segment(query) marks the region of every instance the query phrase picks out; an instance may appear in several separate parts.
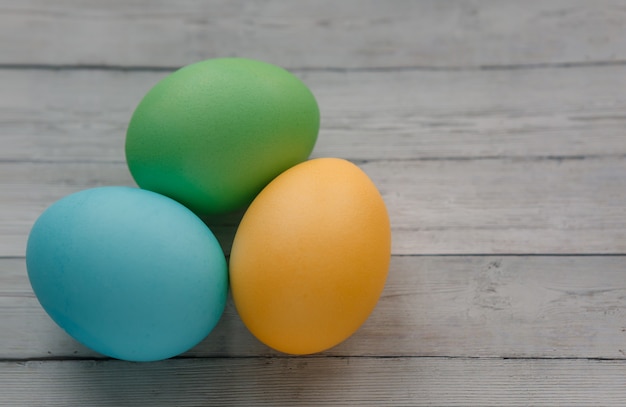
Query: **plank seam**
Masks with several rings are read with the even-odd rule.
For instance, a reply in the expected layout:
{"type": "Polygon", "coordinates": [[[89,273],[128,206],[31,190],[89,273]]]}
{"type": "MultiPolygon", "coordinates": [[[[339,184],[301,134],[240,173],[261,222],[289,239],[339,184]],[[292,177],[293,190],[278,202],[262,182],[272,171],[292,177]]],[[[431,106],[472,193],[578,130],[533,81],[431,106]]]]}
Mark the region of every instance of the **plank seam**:
{"type": "MultiPolygon", "coordinates": [[[[626,253],[595,253],[591,252],[587,253],[525,253],[522,252],[518,253],[418,253],[414,254],[396,253],[392,253],[392,257],[456,257],[460,258],[467,257],[568,257],[572,258],[581,257],[625,257],[626,253]]],[[[223,225],[226,226],[237,226],[235,225],[223,225]]]]}
{"type": "MultiPolygon", "coordinates": [[[[339,73],[362,72],[368,73],[385,72],[409,72],[414,71],[437,72],[489,71],[524,70],[551,69],[589,68],[602,67],[626,66],[626,60],[619,59],[615,60],[579,61],[548,62],[509,64],[488,64],[452,66],[422,65],[396,66],[348,67],[335,67],[331,66],[319,67],[287,67],[290,71],[299,72],[322,72],[339,73]]],[[[49,70],[54,71],[81,70],[136,72],[170,72],[178,69],[182,66],[123,65],[109,64],[60,64],[38,63],[0,63],[0,70],[49,70]]]]}
{"type": "MultiPolygon", "coordinates": [[[[553,161],[557,162],[591,160],[598,160],[615,159],[617,160],[626,159],[626,154],[591,154],[587,155],[563,155],[509,156],[505,155],[497,156],[451,156],[398,158],[390,159],[383,158],[379,159],[355,159],[345,158],[357,164],[365,164],[379,162],[444,162],[493,161],[534,162],[553,161]]],[[[126,165],[126,160],[81,160],[65,159],[57,160],[35,159],[22,159],[0,158],[0,164],[32,164],[36,165],[63,164],[95,164],[118,165],[126,165]]]]}
{"type": "Polygon", "coordinates": [[[527,162],[556,161],[554,162],[593,160],[616,159],[626,159],[626,154],[589,154],[585,155],[539,155],[521,156],[501,155],[469,156],[450,156],[428,157],[421,157],[401,158],[387,159],[383,158],[379,159],[354,159],[353,162],[360,164],[364,164],[374,162],[384,162],[388,161],[397,162],[421,162],[444,161],[492,161],[499,160],[504,161],[527,162]]]}
{"type": "MultiPolygon", "coordinates": [[[[178,356],[166,360],[197,360],[230,359],[249,360],[258,359],[278,359],[282,360],[291,359],[305,360],[306,359],[369,359],[373,360],[382,359],[429,359],[452,360],[511,360],[528,361],[537,360],[560,361],[596,361],[601,362],[605,361],[626,362],[626,358],[604,357],[576,357],[522,356],[467,356],[425,355],[306,355],[302,356],[294,355],[236,355],[232,356],[178,356]]],[[[54,362],[95,361],[95,362],[116,361],[120,360],[107,357],[95,357],[67,356],[59,357],[52,356],[48,357],[16,358],[0,358],[0,363],[54,362]]]]}
{"type": "MultiPolygon", "coordinates": [[[[625,257],[626,253],[594,253],[589,253],[420,253],[412,254],[392,253],[392,257],[625,257]]],[[[4,256],[0,255],[0,260],[25,260],[25,256],[4,256]]],[[[237,226],[234,224],[227,225],[219,225],[221,226],[228,227],[237,226]]]]}

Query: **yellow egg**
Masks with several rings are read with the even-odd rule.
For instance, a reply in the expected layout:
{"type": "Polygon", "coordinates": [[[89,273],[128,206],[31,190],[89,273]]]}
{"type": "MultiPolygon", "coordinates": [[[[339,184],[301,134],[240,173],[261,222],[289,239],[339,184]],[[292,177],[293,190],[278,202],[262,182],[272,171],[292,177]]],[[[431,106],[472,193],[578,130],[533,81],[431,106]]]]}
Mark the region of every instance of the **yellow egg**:
{"type": "Polygon", "coordinates": [[[390,223],[383,199],[373,183],[361,169],[346,160],[334,158],[318,158],[299,164],[282,173],[263,189],[247,210],[237,231],[230,256],[230,277],[233,299],[242,321],[259,340],[274,349],[288,354],[310,354],[328,349],[347,339],[362,325],[374,308],[384,287],[389,267],[391,244],[390,223]]]}

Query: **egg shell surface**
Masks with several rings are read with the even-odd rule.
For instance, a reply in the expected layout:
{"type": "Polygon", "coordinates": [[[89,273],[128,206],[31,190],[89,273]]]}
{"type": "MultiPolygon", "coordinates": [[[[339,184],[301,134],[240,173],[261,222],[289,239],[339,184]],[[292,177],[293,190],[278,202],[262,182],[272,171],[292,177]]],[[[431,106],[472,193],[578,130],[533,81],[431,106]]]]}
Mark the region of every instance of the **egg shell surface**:
{"type": "Polygon", "coordinates": [[[51,205],[36,221],[29,235],[26,253],[27,270],[31,285],[41,305],[54,321],[70,335],[91,349],[110,357],[132,361],[151,361],[169,358],[188,350],[205,338],[217,323],[225,307],[228,288],[228,275],[225,257],[214,235],[198,217],[182,205],[169,198],[152,192],[130,187],[101,187],[78,192],[65,197],[51,205]]]}
{"type": "Polygon", "coordinates": [[[361,169],[346,160],[333,158],[318,158],[296,165],[275,178],[255,199],[246,212],[237,230],[230,256],[230,277],[233,299],[240,317],[249,330],[262,342],[278,351],[290,354],[310,354],[328,349],[342,342],[356,331],[372,312],[383,290],[388,272],[391,248],[391,235],[389,219],[383,199],[373,183],[361,169]]]}
{"type": "Polygon", "coordinates": [[[263,62],[244,58],[216,58],[188,65],[166,77],[148,91],[133,113],[126,135],[126,156],[130,172],[139,186],[171,197],[201,215],[220,214],[246,207],[263,187],[284,170],[308,158],[316,142],[320,120],[317,102],[308,87],[293,74],[277,66],[263,62]]]}

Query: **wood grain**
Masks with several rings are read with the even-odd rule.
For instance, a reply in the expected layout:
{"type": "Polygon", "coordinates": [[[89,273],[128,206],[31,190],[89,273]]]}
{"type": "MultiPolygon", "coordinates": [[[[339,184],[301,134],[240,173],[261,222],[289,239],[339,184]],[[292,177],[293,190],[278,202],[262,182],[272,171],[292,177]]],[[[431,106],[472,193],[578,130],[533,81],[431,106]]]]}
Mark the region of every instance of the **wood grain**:
{"type": "MultiPolygon", "coordinates": [[[[626,359],[626,286],[623,256],[501,256],[395,256],[392,260],[389,278],[380,302],[370,318],[352,338],[335,348],[323,353],[323,356],[419,356],[535,358],[581,358],[626,359]]],[[[101,357],[78,344],[56,326],[40,307],[29,286],[23,259],[0,259],[0,272],[4,283],[0,292],[0,359],[101,357]]],[[[245,357],[278,355],[252,337],[241,322],[230,300],[222,320],[209,337],[185,355],[189,357],[245,357]]]]}
{"type": "MultiPolygon", "coordinates": [[[[337,156],[355,160],[374,159],[438,159],[522,157],[589,157],[626,154],[626,92],[626,76],[622,67],[589,67],[522,70],[455,72],[394,71],[388,72],[296,72],[315,94],[321,110],[322,124],[315,152],[315,156],[337,156]]],[[[0,141],[0,161],[24,161],[123,162],[125,131],[133,111],[147,90],[169,73],[82,71],[6,70],[0,76],[0,141]]]]}
{"type": "MultiPolygon", "coordinates": [[[[619,0],[482,1],[470,0],[299,2],[182,0],[174,2],[71,0],[0,0],[0,305],[0,406],[269,405],[622,406],[626,404],[626,317],[626,132],[626,6],[619,0]],[[178,359],[146,364],[108,360],[77,343],[53,323],[39,305],[29,285],[23,257],[27,234],[36,217],[52,202],[74,191],[101,185],[134,185],[123,160],[124,134],[133,109],[149,88],[178,66],[216,56],[241,56],[261,59],[289,68],[311,88],[322,109],[322,127],[314,156],[339,156],[356,162],[373,178],[387,202],[393,226],[393,252],[389,280],[377,308],[360,330],[342,345],[312,357],[285,357],[261,345],[242,325],[231,300],[219,324],[207,339],[178,359]]],[[[240,213],[207,220],[228,252],[240,213]]]]}
{"type": "MultiPolygon", "coordinates": [[[[578,253],[626,253],[626,160],[609,156],[598,158],[565,160],[557,159],[500,159],[486,160],[370,161],[360,163],[361,168],[370,176],[380,190],[389,210],[393,232],[392,249],[393,254],[417,254],[578,253]]],[[[3,198],[0,202],[0,256],[23,256],[29,229],[42,211],[56,200],[78,190],[105,185],[135,185],[124,163],[0,163],[0,183],[3,187],[3,198]]],[[[226,252],[230,247],[239,216],[230,216],[217,223],[211,223],[226,252]]]]}
{"type": "Polygon", "coordinates": [[[174,2],[145,2],[65,0],[61,1],[28,0],[19,2],[3,1],[0,6],[0,64],[156,66],[179,66],[205,58],[221,56],[243,56],[267,60],[288,67],[324,68],[328,67],[349,68],[402,66],[419,66],[429,68],[456,68],[489,66],[603,62],[626,61],[625,28],[626,9],[620,1],[491,1],[416,2],[406,1],[379,2],[370,0],[359,2],[335,2],[329,0],[294,4],[277,0],[260,2],[187,0],[174,2]]]}
{"type": "Polygon", "coordinates": [[[523,360],[424,358],[249,358],[236,359],[173,360],[146,364],[137,364],[114,361],[96,361],[0,362],[0,405],[88,406],[208,406],[212,405],[307,406],[331,405],[338,406],[370,405],[375,406],[550,406],[558,405],[577,406],[622,406],[626,396],[626,361],[574,360],[523,360]]]}

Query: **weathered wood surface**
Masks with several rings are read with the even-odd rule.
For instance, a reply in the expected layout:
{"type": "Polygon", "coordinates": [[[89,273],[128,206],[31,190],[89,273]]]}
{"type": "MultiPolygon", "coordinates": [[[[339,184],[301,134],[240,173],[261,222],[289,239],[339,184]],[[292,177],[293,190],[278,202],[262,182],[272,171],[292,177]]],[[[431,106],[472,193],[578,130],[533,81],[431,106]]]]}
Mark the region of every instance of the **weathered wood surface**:
{"type": "MultiPolygon", "coordinates": [[[[355,160],[379,183],[391,210],[394,229],[394,254],[472,253],[624,253],[624,201],[626,180],[616,175],[624,172],[626,149],[626,93],[615,91],[616,83],[626,85],[622,67],[588,67],[522,71],[425,73],[418,71],[391,74],[312,72],[302,74],[317,94],[322,110],[322,128],[314,156],[338,156],[355,160]]],[[[124,163],[124,132],[133,109],[145,91],[166,73],[71,72],[8,70],[0,78],[7,91],[0,100],[0,126],[5,142],[0,153],[0,177],[5,186],[1,203],[0,222],[5,232],[0,237],[0,256],[22,256],[28,230],[39,213],[54,200],[85,187],[116,184],[134,185],[124,163]]],[[[228,250],[234,229],[220,224],[214,228],[228,250]]],[[[227,218],[232,226],[237,216],[227,218]]]]}
{"type": "MultiPolygon", "coordinates": [[[[392,249],[393,254],[550,253],[626,253],[626,176],[626,158],[608,156],[585,159],[519,159],[396,161],[371,161],[362,163],[361,167],[379,187],[390,213],[393,234],[392,249]]],[[[101,185],[135,185],[124,163],[27,163],[0,163],[0,181],[4,184],[3,199],[0,203],[0,223],[5,231],[0,237],[0,256],[23,256],[28,231],[36,218],[52,202],[72,192],[101,185]]],[[[234,233],[236,216],[229,216],[214,229],[228,253],[234,233]]]]}
{"type": "MultiPolygon", "coordinates": [[[[0,375],[0,405],[153,405],[587,405],[626,406],[626,41],[626,6],[620,1],[357,1],[297,3],[282,1],[180,1],[176,2],[0,0],[0,375]],[[314,156],[340,156],[355,161],[375,180],[388,204],[393,228],[393,253],[389,280],[380,303],[366,324],[346,342],[315,357],[284,357],[264,347],[247,332],[230,303],[216,331],[182,358],[143,365],[106,360],[72,340],[45,315],[31,290],[25,273],[24,246],[32,222],[50,203],[71,192],[98,185],[133,185],[123,155],[124,132],[133,109],[149,88],[176,67],[208,57],[242,56],[262,59],[291,69],[311,87],[322,109],[322,128],[314,156]]],[[[210,221],[227,251],[240,213],[210,221]]]]}
{"type": "Polygon", "coordinates": [[[0,392],[0,404],[9,406],[20,405],[36,405],[72,407],[89,405],[106,406],[207,406],[211,405],[312,406],[328,405],[337,406],[533,406],[623,406],[626,395],[626,364],[619,361],[602,360],[546,360],[426,358],[310,358],[293,358],[183,359],[145,364],[136,364],[117,361],[58,361],[0,362],[0,383],[5,384],[6,391],[0,392]]]}
{"type": "MultiPolygon", "coordinates": [[[[351,339],[323,354],[330,356],[410,356],[540,358],[583,358],[626,359],[626,280],[624,276],[625,256],[444,256],[396,256],[392,260],[388,281],[382,297],[373,314],[351,339]]],[[[24,259],[0,259],[0,274],[4,276],[0,296],[0,320],[5,328],[0,330],[0,359],[101,357],[71,339],[47,317],[37,302],[27,281],[24,259]]],[[[239,319],[230,300],[225,314],[217,328],[198,346],[185,355],[191,357],[235,357],[274,356],[278,355],[254,339],[239,319]]]]}
{"type": "MultiPolygon", "coordinates": [[[[355,160],[376,159],[473,159],[515,157],[579,158],[626,154],[626,100],[624,67],[555,68],[520,70],[441,72],[407,71],[377,72],[296,72],[314,92],[321,109],[321,129],[314,154],[321,156],[339,156],[355,160]]],[[[0,72],[0,130],[3,142],[0,148],[0,162],[26,161],[124,162],[124,140],[126,128],[134,109],[148,89],[169,72],[142,72],[19,70],[11,69],[0,72]]]]}
{"type": "Polygon", "coordinates": [[[50,1],[43,0],[5,1],[0,9],[0,64],[16,64],[89,65],[163,67],[179,66],[209,57],[241,55],[268,60],[292,68],[352,68],[412,66],[453,69],[480,67],[581,63],[604,64],[626,60],[625,28],[626,10],[622,1],[487,1],[392,1],[380,2],[375,0],[338,2],[330,0],[310,2],[260,1],[256,2],[187,0],[170,2],[76,0],[50,1]]]}

